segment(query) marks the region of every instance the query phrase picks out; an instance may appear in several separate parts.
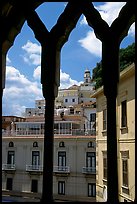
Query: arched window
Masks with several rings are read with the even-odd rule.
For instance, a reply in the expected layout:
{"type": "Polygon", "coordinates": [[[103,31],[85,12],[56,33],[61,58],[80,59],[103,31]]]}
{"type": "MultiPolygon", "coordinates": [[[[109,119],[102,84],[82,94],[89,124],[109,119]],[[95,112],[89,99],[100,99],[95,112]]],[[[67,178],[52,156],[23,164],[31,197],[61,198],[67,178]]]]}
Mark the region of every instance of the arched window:
{"type": "Polygon", "coordinates": [[[10,142],[9,143],[9,147],[14,147],[14,143],[12,141],[10,142]]]}
{"type": "Polygon", "coordinates": [[[59,144],[59,147],[65,147],[65,144],[62,140],[59,144]]]}
{"type": "Polygon", "coordinates": [[[38,147],[38,142],[36,140],[33,144],[33,147],[38,147]]]}

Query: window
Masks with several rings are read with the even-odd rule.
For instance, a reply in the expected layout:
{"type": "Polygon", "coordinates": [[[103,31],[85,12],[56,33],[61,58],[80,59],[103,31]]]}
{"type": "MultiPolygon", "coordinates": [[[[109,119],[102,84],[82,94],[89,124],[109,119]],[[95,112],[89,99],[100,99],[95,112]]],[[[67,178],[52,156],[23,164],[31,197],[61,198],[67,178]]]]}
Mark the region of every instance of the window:
{"type": "Polygon", "coordinates": [[[126,100],[122,102],[121,105],[121,127],[127,127],[127,101],[126,100]]]}
{"type": "Polygon", "coordinates": [[[96,187],[95,183],[88,183],[88,197],[96,197],[96,187]]]}
{"type": "Polygon", "coordinates": [[[54,123],[54,134],[59,134],[59,124],[58,123],[54,123]]]}
{"type": "Polygon", "coordinates": [[[9,143],[9,147],[14,147],[14,143],[12,141],[10,142],[9,143]]]}
{"type": "Polygon", "coordinates": [[[58,167],[60,171],[62,171],[66,169],[65,166],[66,168],[66,152],[64,151],[59,151],[58,154],[58,167]]]}
{"type": "Polygon", "coordinates": [[[63,195],[65,195],[65,181],[59,181],[58,184],[58,194],[63,195]]]}
{"type": "Polygon", "coordinates": [[[13,179],[11,178],[7,178],[6,189],[8,190],[12,190],[13,183],[13,179]]]}
{"type": "Polygon", "coordinates": [[[59,147],[65,147],[65,143],[63,141],[59,143],[59,147]]]}
{"type": "Polygon", "coordinates": [[[34,169],[38,169],[39,168],[40,160],[40,152],[38,151],[32,151],[32,168],[34,169]]]}
{"type": "Polygon", "coordinates": [[[66,104],[68,101],[68,99],[65,99],[66,104]]]}
{"type": "Polygon", "coordinates": [[[107,153],[105,152],[103,152],[103,179],[105,179],[106,181],[107,177],[107,153]]]}
{"type": "Polygon", "coordinates": [[[104,109],[103,112],[103,130],[106,130],[107,128],[107,109],[104,109]]]}
{"type": "Polygon", "coordinates": [[[32,179],[31,186],[31,192],[38,192],[38,180],[34,179],[32,179]]]}
{"type": "Polygon", "coordinates": [[[60,123],[59,126],[59,133],[62,134],[71,134],[71,123],[65,123],[67,122],[64,123],[60,123]]]}
{"type": "Polygon", "coordinates": [[[33,145],[33,147],[38,147],[38,142],[34,142],[33,145]]]}
{"type": "Polygon", "coordinates": [[[75,102],[75,99],[73,97],[72,102],[75,102]]]}
{"type": "Polygon", "coordinates": [[[95,172],[96,164],[96,159],[95,152],[87,152],[86,155],[86,163],[87,171],[94,172],[95,172]]]}
{"type": "Polygon", "coordinates": [[[70,114],[74,114],[74,108],[70,108],[70,114]]]}
{"type": "Polygon", "coordinates": [[[95,122],[96,120],[96,113],[92,113],[91,115],[90,113],[90,122],[95,122]]]}
{"type": "Polygon", "coordinates": [[[88,79],[86,79],[85,82],[88,83],[88,79]]]}
{"type": "Polygon", "coordinates": [[[128,160],[126,159],[122,159],[122,167],[123,181],[123,186],[128,187],[128,160]]]}
{"type": "Polygon", "coordinates": [[[13,165],[14,163],[15,165],[15,152],[13,151],[8,151],[8,153],[7,164],[13,165]]]}
{"type": "Polygon", "coordinates": [[[122,171],[121,169],[122,177],[122,192],[128,194],[129,194],[128,181],[129,178],[128,177],[129,166],[128,165],[129,154],[129,150],[125,150],[127,151],[121,151],[121,159],[122,171]]]}

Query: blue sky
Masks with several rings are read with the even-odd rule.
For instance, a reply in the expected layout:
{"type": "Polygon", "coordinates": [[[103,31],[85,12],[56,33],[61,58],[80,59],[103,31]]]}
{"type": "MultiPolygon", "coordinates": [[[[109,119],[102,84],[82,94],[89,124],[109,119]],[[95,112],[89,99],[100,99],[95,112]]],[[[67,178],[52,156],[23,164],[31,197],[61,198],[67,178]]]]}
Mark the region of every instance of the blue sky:
{"type": "MultiPolygon", "coordinates": [[[[41,48],[39,42],[35,38],[33,31],[29,27],[25,21],[20,33],[16,38],[14,44],[10,49],[7,56],[6,65],[6,81],[5,88],[3,93],[2,106],[2,115],[12,115],[21,116],[27,107],[35,107],[35,100],[43,98],[42,93],[40,79],[40,58],[41,48]]],[[[63,47],[61,53],[60,78],[60,88],[67,88],[74,84],[78,85],[83,82],[84,72],[87,67],[91,71],[92,76],[92,70],[101,59],[101,42],[95,37],[93,29],[89,27],[84,16],[82,15],[79,20],[75,29],[71,33],[68,40],[63,47]]],[[[49,31],[55,25],[58,18],[65,8],[67,3],[63,2],[45,2],[35,10],[49,31]]],[[[96,2],[94,4],[95,8],[100,12],[102,18],[110,25],[118,15],[119,12],[125,3],[126,2],[96,2]]],[[[128,35],[122,42],[120,46],[122,48],[124,48],[131,44],[135,41],[135,24],[132,24],[128,33],[128,35]]]]}

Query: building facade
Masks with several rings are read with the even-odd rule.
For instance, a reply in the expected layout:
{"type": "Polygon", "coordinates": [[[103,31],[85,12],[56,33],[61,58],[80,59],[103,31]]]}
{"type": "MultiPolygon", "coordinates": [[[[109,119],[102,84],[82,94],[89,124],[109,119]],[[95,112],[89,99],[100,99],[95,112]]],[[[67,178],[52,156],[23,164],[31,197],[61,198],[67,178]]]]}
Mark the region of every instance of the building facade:
{"type": "MultiPolygon", "coordinates": [[[[84,103],[80,105],[79,112],[75,110],[79,107],[73,107],[74,109],[73,113],[68,112],[64,112],[64,114],[55,114],[54,119],[54,155],[53,178],[53,195],[55,200],[80,201],[84,201],[95,202],[96,198],[96,144],[95,111],[95,103],[84,103]],[[90,122],[84,114],[85,112],[90,115],[90,122]]],[[[3,126],[2,147],[2,189],[4,194],[16,195],[32,197],[39,199],[41,198],[43,177],[43,163],[44,141],[44,117],[39,115],[31,116],[24,118],[17,121],[16,117],[10,117],[11,121],[8,126],[3,126]]],[[[4,116],[4,120],[6,120],[8,116],[4,116]]]]}
{"type": "MultiPolygon", "coordinates": [[[[117,141],[118,151],[117,155],[118,167],[118,172],[119,194],[119,202],[130,202],[134,201],[135,197],[135,65],[133,64],[123,70],[120,74],[120,80],[118,88],[117,103],[116,107],[117,123],[117,141]]],[[[96,119],[96,168],[97,172],[96,177],[96,202],[103,202],[107,201],[107,111],[106,98],[103,93],[103,87],[100,87],[92,97],[96,97],[96,104],[97,108],[96,119]]]]}

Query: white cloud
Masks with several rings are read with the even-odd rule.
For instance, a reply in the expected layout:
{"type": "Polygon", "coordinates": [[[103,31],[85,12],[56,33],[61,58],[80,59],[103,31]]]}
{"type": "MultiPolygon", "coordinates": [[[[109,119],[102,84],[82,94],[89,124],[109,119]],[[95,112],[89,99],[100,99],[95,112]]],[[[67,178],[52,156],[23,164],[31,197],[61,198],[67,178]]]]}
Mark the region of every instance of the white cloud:
{"type": "Polygon", "coordinates": [[[40,79],[41,73],[41,66],[38,66],[34,71],[33,75],[34,79],[40,79]]]}
{"type": "Polygon", "coordinates": [[[12,104],[12,109],[13,115],[16,114],[14,115],[18,115],[22,116],[23,114],[24,113],[25,113],[26,106],[22,106],[18,104],[12,104]]]}
{"type": "Polygon", "coordinates": [[[35,65],[39,65],[41,63],[41,59],[40,55],[36,54],[31,54],[30,57],[30,61],[35,65]]]}
{"type": "Polygon", "coordinates": [[[84,82],[80,81],[82,82],[79,82],[75,80],[71,79],[70,75],[64,72],[63,73],[61,69],[60,71],[60,87],[58,88],[63,89],[68,88],[73,85],[75,84],[78,85],[79,85],[84,82]]]}
{"type": "Polygon", "coordinates": [[[28,80],[24,75],[22,75],[16,68],[9,66],[7,66],[6,69],[6,86],[8,88],[4,91],[8,94],[10,94],[10,96],[15,95],[13,96],[23,97],[25,97],[22,94],[26,95],[28,94],[35,95],[41,95],[41,90],[38,83],[39,82],[33,81],[28,80]],[[18,96],[18,94],[20,94],[22,95],[18,96]]]}
{"type": "Polygon", "coordinates": [[[23,114],[25,111],[25,110],[27,107],[23,105],[18,104],[15,102],[16,103],[12,103],[10,104],[7,97],[7,100],[4,101],[3,108],[4,112],[3,115],[12,115],[21,116],[25,115],[23,114]]]}
{"type": "Polygon", "coordinates": [[[24,75],[19,72],[19,70],[14,67],[8,66],[6,68],[6,85],[3,94],[3,114],[4,116],[7,112],[9,116],[10,115],[21,115],[22,113],[25,108],[24,103],[27,107],[30,104],[34,103],[35,99],[38,98],[42,98],[42,93],[41,84],[36,81],[31,81],[27,79],[24,75]]]}
{"type": "Polygon", "coordinates": [[[99,12],[103,20],[104,19],[110,26],[112,22],[117,18],[119,13],[121,9],[126,3],[127,2],[106,2],[102,5],[98,5],[100,6],[95,7],[99,12]]]}
{"type": "Polygon", "coordinates": [[[41,62],[41,55],[40,57],[41,53],[41,46],[36,43],[32,43],[32,42],[28,40],[26,44],[23,46],[22,45],[22,49],[25,51],[25,55],[23,57],[24,61],[28,64],[31,65],[31,64],[35,65],[39,65],[41,62]]]}
{"type": "Polygon", "coordinates": [[[32,42],[28,40],[26,44],[23,46],[22,45],[22,49],[26,51],[28,54],[32,54],[33,53],[41,55],[40,54],[41,50],[41,46],[37,45],[39,44],[33,43],[32,42]]]}
{"type": "MultiPolygon", "coordinates": [[[[113,21],[117,18],[119,13],[121,9],[126,3],[127,2],[106,2],[102,5],[100,5],[95,7],[99,12],[102,18],[103,19],[107,22],[109,26],[110,26],[113,21]]],[[[96,57],[101,57],[101,49],[102,51],[101,41],[99,41],[96,37],[94,33],[94,31],[89,31],[84,38],[83,38],[78,41],[82,47],[86,49],[88,51],[93,55],[98,56],[96,57]]],[[[132,36],[133,38],[135,35],[135,24],[132,24],[132,25],[129,30],[128,35],[132,36]]],[[[81,21],[80,20],[80,25],[87,25],[87,22],[85,17],[84,15],[81,21]]]]}
{"type": "MultiPolygon", "coordinates": [[[[105,3],[98,6],[94,6],[95,9],[98,10],[98,11],[100,14],[102,18],[103,19],[104,19],[110,26],[112,22],[117,18],[119,13],[121,9],[126,3],[127,2],[105,2],[105,3]]],[[[86,19],[84,15],[83,16],[83,17],[81,21],[80,20],[80,25],[86,25],[88,24],[86,19]]]]}
{"type": "MultiPolygon", "coordinates": [[[[63,89],[67,88],[75,84],[78,85],[80,85],[82,83],[84,82],[79,82],[75,80],[71,79],[70,75],[66,73],[61,70],[60,71],[60,88],[63,89]]],[[[41,76],[41,68],[39,65],[34,71],[33,75],[34,79],[39,80],[41,76]]]]}
{"type": "Polygon", "coordinates": [[[130,28],[128,34],[129,35],[133,37],[135,36],[135,23],[133,23],[130,28]]]}
{"type": "MultiPolygon", "coordinates": [[[[3,94],[3,105],[2,109],[3,111],[3,115],[14,115],[21,116],[27,106],[28,108],[30,103],[32,108],[32,103],[34,103],[36,99],[40,99],[43,98],[42,92],[41,85],[38,81],[34,81],[40,78],[41,70],[39,65],[34,71],[33,75],[34,79],[33,81],[28,79],[22,74],[20,72],[17,68],[11,66],[7,66],[6,69],[6,85],[3,94]]],[[[62,89],[67,88],[75,84],[78,85],[82,83],[72,79],[69,74],[66,73],[61,70],[60,71],[60,88],[62,89]]]]}
{"type": "Polygon", "coordinates": [[[96,37],[93,31],[89,31],[86,36],[86,37],[81,39],[78,41],[82,47],[89,51],[90,53],[98,57],[101,57],[101,41],[98,39],[96,37]]]}

